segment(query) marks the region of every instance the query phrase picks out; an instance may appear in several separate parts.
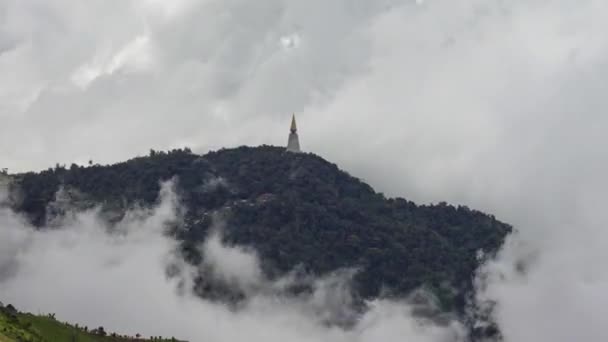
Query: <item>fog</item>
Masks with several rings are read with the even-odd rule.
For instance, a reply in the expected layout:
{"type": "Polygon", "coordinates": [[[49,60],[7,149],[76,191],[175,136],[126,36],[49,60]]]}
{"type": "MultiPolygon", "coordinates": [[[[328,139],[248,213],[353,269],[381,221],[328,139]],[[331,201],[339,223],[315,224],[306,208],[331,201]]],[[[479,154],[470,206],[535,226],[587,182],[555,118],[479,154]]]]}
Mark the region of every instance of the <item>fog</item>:
{"type": "MultiPolygon", "coordinates": [[[[597,0],[573,1],[551,0],[300,1],[274,0],[260,4],[242,0],[179,0],[86,1],[0,0],[0,165],[14,171],[40,169],[59,163],[114,162],[156,149],[188,145],[201,153],[224,146],[286,143],[291,112],[296,112],[302,148],[327,158],[387,194],[403,196],[421,203],[445,201],[464,204],[492,213],[518,230],[497,261],[487,265],[480,280],[479,299],[497,301],[496,318],[507,341],[603,341],[608,335],[602,325],[608,305],[608,271],[600,264],[606,257],[605,176],[608,170],[606,79],[608,75],[608,2],[597,0]]],[[[21,230],[10,230],[2,241],[42,241],[21,230]]],[[[29,255],[12,243],[0,250],[0,256],[29,255]]],[[[217,320],[211,325],[232,324],[239,315],[217,320]]],[[[172,249],[160,242],[164,249],[151,253],[162,259],[172,249]]],[[[159,281],[171,293],[175,284],[159,281]]],[[[336,331],[316,330],[325,338],[336,331]]],[[[90,317],[103,321],[107,315],[99,313],[90,317]]],[[[3,263],[2,274],[15,269],[3,263]]],[[[23,226],[16,217],[9,226],[23,226]]],[[[176,312],[196,309],[181,306],[176,312]]],[[[149,267],[162,270],[162,262],[149,267]]]]}
{"type": "Polygon", "coordinates": [[[177,242],[164,234],[168,223],[179,220],[178,203],[170,182],[162,187],[159,206],[150,210],[136,209],[129,212],[124,219],[112,228],[102,220],[95,210],[66,216],[59,228],[43,231],[35,230],[8,209],[0,210],[0,292],[5,302],[15,303],[19,309],[39,313],[55,313],[59,319],[91,328],[102,326],[107,330],[132,335],[139,333],[200,341],[368,341],[407,339],[434,342],[463,341],[466,331],[456,320],[439,325],[412,315],[413,306],[404,302],[380,300],[370,302],[370,309],[352,329],[325,324],[336,310],[348,310],[349,299],[348,273],[337,273],[314,281],[313,295],[295,297],[277,296],[274,290],[297,280],[291,276],[271,282],[262,275],[255,251],[223,244],[220,237],[222,224],[218,224],[201,248],[205,256],[205,267],[212,267],[214,271],[211,275],[238,285],[249,293],[247,302],[237,309],[218,302],[203,300],[191,292],[195,266],[186,264],[177,251],[177,242]],[[169,265],[180,271],[168,278],[166,271],[169,265]]]}

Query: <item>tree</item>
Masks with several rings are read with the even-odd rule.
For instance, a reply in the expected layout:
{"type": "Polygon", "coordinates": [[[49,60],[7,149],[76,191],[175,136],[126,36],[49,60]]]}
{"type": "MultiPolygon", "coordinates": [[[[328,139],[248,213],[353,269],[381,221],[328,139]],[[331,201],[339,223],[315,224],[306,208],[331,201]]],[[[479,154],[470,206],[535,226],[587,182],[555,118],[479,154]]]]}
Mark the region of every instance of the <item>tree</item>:
{"type": "Polygon", "coordinates": [[[106,336],[107,334],[104,328],[102,327],[104,326],[101,326],[96,329],[95,329],[93,333],[101,336],[106,336]]]}
{"type": "Polygon", "coordinates": [[[12,304],[8,304],[6,307],[6,311],[7,310],[9,314],[17,314],[18,312],[18,311],[12,304]]]}

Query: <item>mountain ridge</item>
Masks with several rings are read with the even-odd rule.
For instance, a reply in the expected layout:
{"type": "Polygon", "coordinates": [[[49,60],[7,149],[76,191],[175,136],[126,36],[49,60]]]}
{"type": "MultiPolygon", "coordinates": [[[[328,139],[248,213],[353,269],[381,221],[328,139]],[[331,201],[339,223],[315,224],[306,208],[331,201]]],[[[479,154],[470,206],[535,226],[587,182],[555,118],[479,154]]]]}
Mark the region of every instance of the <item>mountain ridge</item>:
{"type": "MultiPolygon", "coordinates": [[[[220,150],[197,156],[187,148],[161,152],[151,150],[150,154],[112,165],[93,165],[86,167],[73,164],[68,168],[60,165],[38,173],[32,172],[12,175],[11,202],[14,210],[27,216],[32,224],[42,229],[52,223],[54,217],[62,215],[62,206],[55,204],[63,191],[63,200],[80,209],[101,206],[101,211],[109,221],[119,220],[126,210],[134,205],[151,206],[156,202],[161,182],[176,178],[176,191],[185,210],[181,228],[171,231],[180,242],[182,256],[191,264],[200,265],[203,257],[198,247],[207,237],[213,224],[213,213],[221,213],[224,222],[223,241],[228,244],[250,247],[258,252],[265,275],[274,280],[297,268],[314,276],[322,276],[343,268],[358,268],[352,284],[354,295],[362,300],[382,297],[402,297],[421,287],[429,288],[439,299],[443,310],[463,313],[472,294],[475,271],[482,262],[496,253],[513,228],[491,216],[464,206],[453,206],[443,202],[435,205],[419,205],[402,198],[388,198],[360,180],[339,169],[337,165],[311,153],[288,153],[284,148],[264,145],[220,150]]],[[[203,270],[196,280],[195,291],[202,297],[232,301],[243,299],[246,294],[208,277],[203,270]]]]}

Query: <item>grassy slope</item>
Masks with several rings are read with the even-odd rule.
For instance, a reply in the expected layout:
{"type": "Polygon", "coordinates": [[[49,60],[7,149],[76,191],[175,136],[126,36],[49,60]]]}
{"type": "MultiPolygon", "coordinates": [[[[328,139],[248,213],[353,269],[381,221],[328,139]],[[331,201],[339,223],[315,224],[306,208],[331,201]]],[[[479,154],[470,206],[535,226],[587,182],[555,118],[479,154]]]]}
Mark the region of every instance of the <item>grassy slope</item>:
{"type": "MultiPolygon", "coordinates": [[[[47,316],[40,316],[24,313],[17,314],[16,319],[4,313],[0,312],[0,342],[16,342],[20,341],[43,342],[117,342],[138,341],[137,339],[131,338],[123,338],[107,336],[103,337],[86,332],[69,324],[60,322],[47,316]]],[[[167,342],[174,341],[170,339],[156,340],[155,341],[167,342]]],[[[138,340],[143,342],[143,339],[138,340]]]]}
{"type": "Polygon", "coordinates": [[[4,334],[0,333],[0,342],[11,342],[15,340],[13,339],[12,339],[8,337],[7,338],[4,334]]]}
{"type": "Polygon", "coordinates": [[[0,341],[5,342],[9,342],[18,341],[19,339],[23,340],[40,341],[40,339],[29,329],[22,325],[23,323],[19,318],[19,316],[15,319],[0,311],[0,341]]]}

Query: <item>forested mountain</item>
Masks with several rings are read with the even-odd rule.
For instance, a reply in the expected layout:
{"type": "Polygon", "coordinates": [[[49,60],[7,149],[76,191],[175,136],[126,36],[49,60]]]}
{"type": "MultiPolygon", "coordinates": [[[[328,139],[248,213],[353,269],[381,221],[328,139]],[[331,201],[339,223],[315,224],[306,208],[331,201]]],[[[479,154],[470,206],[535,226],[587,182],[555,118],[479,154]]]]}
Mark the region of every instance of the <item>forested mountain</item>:
{"type": "MultiPolygon", "coordinates": [[[[382,296],[403,296],[422,285],[432,290],[438,295],[445,310],[463,311],[466,298],[471,292],[474,273],[481,261],[480,255],[491,256],[499,249],[511,227],[486,214],[461,206],[454,206],[443,203],[436,205],[419,205],[402,198],[387,198],[356,178],[341,170],[335,165],[313,154],[285,152],[283,147],[261,146],[219,150],[200,156],[187,149],[164,152],[150,151],[149,155],[113,165],[60,166],[38,173],[13,175],[12,193],[14,209],[27,215],[32,224],[42,229],[59,213],[51,204],[60,188],[68,194],[73,204],[85,208],[100,204],[110,218],[116,220],[128,208],[136,204],[146,206],[153,205],[157,199],[161,181],[175,178],[177,191],[185,208],[182,228],[174,230],[175,237],[182,242],[182,253],[190,263],[199,264],[202,256],[196,246],[206,239],[216,213],[224,219],[224,238],[226,242],[254,248],[261,258],[264,271],[272,280],[297,267],[307,274],[318,276],[343,268],[357,268],[353,283],[354,293],[362,299],[382,296]]],[[[238,298],[240,294],[218,288],[222,285],[209,283],[202,274],[196,288],[201,296],[238,298]]]]}

